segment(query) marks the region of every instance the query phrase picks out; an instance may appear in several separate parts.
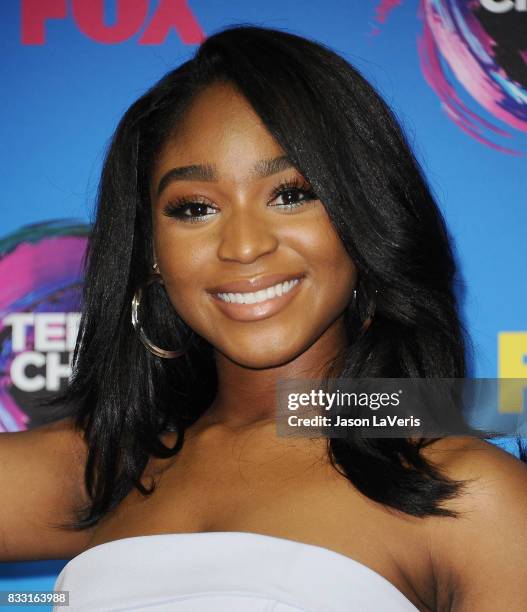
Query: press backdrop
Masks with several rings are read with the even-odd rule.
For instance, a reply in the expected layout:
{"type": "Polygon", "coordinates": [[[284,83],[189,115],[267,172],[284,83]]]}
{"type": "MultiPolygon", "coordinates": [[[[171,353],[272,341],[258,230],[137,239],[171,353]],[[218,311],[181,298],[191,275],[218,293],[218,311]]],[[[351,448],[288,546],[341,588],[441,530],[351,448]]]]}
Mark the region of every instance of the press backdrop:
{"type": "MultiPolygon", "coordinates": [[[[167,71],[189,58],[201,40],[227,24],[246,23],[278,28],[317,39],[345,56],[375,85],[396,112],[429,179],[453,235],[462,276],[466,284],[462,313],[477,348],[471,374],[476,377],[527,377],[527,318],[526,314],[527,210],[525,194],[527,162],[527,8],[523,0],[229,0],[8,0],[0,3],[1,94],[0,341],[0,431],[17,431],[38,425],[44,412],[35,399],[59,388],[67,378],[78,322],[81,259],[85,246],[103,153],[118,120],[129,105],[167,71]]],[[[50,589],[65,560],[1,565],[0,589],[50,589]]]]}

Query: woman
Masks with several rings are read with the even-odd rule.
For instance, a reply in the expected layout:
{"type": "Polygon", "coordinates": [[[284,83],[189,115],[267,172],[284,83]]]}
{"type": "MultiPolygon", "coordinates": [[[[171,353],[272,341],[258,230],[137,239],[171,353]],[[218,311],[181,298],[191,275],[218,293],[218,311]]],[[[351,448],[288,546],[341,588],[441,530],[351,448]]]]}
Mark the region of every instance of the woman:
{"type": "Polygon", "coordinates": [[[469,437],[448,437],[421,442],[411,439],[286,438],[275,431],[275,392],[278,379],[340,377],[465,377],[465,343],[454,294],[455,266],[444,222],[393,115],[365,79],[342,58],[321,45],[287,33],[254,27],[233,27],[208,38],[192,59],[167,75],[129,108],[118,127],[104,163],[96,219],[87,256],[85,301],[72,381],[65,399],[69,412],[55,423],[3,439],[4,485],[9,503],[3,508],[3,560],[76,556],[62,571],[55,588],[69,591],[72,609],[255,610],[431,610],[444,611],[525,610],[526,600],[527,469],[522,462],[488,442],[469,437]],[[38,498],[41,509],[36,519],[33,505],[38,498]],[[21,475],[29,486],[20,492],[21,475]]]}

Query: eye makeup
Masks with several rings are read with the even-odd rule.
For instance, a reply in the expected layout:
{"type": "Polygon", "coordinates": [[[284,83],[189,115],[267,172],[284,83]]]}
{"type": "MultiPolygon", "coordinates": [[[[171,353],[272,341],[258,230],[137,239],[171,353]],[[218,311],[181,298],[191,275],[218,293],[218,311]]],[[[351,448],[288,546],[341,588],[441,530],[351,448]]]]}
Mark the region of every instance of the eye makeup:
{"type": "MultiPolygon", "coordinates": [[[[218,210],[213,204],[205,199],[201,196],[183,196],[167,203],[163,208],[164,215],[186,223],[200,223],[206,221],[208,217],[215,216],[215,212],[207,213],[207,209],[214,210],[218,210]]],[[[287,199],[287,201],[272,206],[289,210],[293,210],[301,207],[308,203],[317,199],[316,195],[311,188],[308,182],[301,178],[297,177],[289,180],[284,180],[271,190],[270,197],[270,202],[278,198],[287,199]]]]}

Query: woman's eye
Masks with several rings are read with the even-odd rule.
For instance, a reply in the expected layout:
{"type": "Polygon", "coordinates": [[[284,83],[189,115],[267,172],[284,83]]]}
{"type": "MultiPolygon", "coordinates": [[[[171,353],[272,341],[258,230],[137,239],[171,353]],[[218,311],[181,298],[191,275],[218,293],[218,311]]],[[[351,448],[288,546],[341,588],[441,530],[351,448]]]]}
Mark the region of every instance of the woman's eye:
{"type": "Polygon", "coordinates": [[[284,189],[278,192],[278,200],[283,200],[278,202],[277,206],[284,206],[290,208],[296,208],[303,205],[305,203],[316,199],[316,195],[311,191],[294,187],[295,188],[290,188],[284,189]]]}
{"type": "Polygon", "coordinates": [[[164,216],[172,217],[185,222],[201,222],[211,215],[211,213],[207,213],[207,209],[216,210],[211,206],[203,202],[179,201],[181,202],[168,203],[163,210],[164,216]]]}
{"type": "MultiPolygon", "coordinates": [[[[304,205],[308,202],[318,199],[316,195],[310,188],[308,184],[297,180],[283,182],[271,192],[271,202],[275,202],[270,206],[290,210],[295,209],[304,205]]],[[[185,198],[173,202],[169,202],[163,209],[163,214],[168,217],[174,218],[180,221],[194,223],[207,221],[209,217],[216,215],[219,211],[213,206],[205,202],[200,202],[185,198]]]]}

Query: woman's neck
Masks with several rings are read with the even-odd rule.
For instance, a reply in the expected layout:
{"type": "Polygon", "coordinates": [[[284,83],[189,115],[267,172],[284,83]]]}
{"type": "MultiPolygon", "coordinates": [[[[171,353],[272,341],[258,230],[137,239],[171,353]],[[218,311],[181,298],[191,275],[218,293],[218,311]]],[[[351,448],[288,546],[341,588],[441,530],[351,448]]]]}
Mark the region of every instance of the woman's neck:
{"type": "Polygon", "coordinates": [[[275,420],[276,413],[276,394],[277,384],[280,379],[317,379],[325,375],[329,366],[335,366],[345,347],[345,336],[341,319],[332,326],[312,345],[301,354],[287,363],[274,367],[259,369],[250,368],[235,362],[219,352],[215,354],[217,372],[218,390],[215,398],[211,405],[198,421],[204,424],[222,424],[232,428],[243,428],[275,420]]]}

